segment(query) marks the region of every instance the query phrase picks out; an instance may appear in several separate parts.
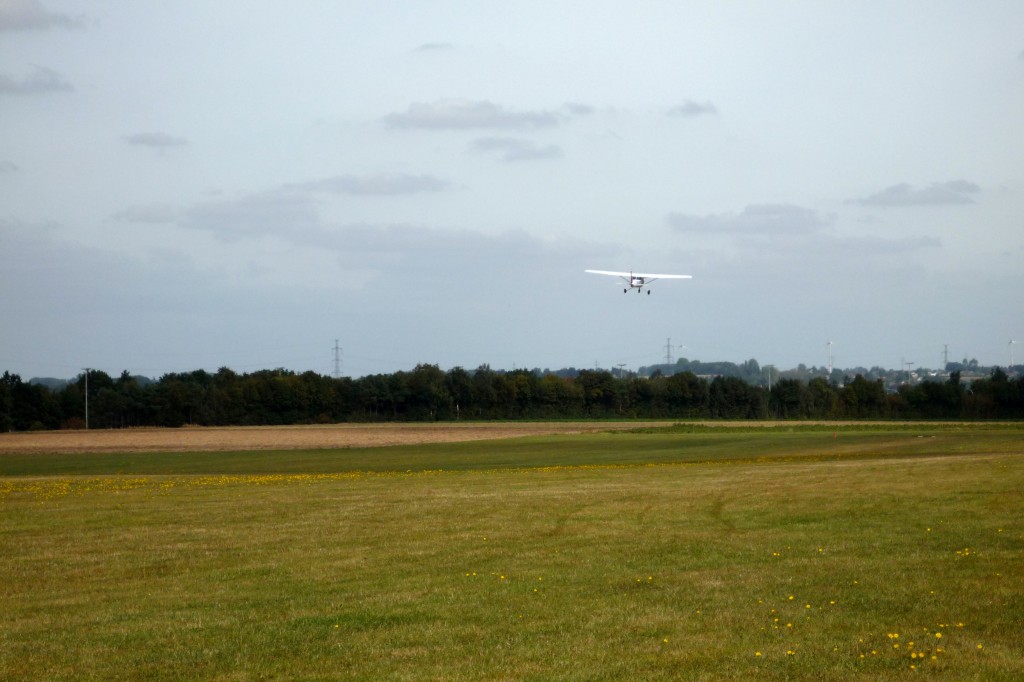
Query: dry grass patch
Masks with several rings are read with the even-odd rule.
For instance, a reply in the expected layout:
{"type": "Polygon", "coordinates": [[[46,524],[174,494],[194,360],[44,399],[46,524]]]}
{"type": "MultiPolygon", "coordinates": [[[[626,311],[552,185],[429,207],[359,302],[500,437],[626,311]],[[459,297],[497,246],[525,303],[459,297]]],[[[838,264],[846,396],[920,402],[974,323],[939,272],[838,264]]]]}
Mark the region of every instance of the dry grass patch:
{"type": "Polygon", "coordinates": [[[191,427],[176,429],[156,428],[0,433],[0,453],[170,452],[187,451],[229,451],[350,448],[470,441],[542,435],[588,433],[661,425],[665,423],[628,421],[624,422],[543,422],[348,424],[265,427],[191,427]]]}

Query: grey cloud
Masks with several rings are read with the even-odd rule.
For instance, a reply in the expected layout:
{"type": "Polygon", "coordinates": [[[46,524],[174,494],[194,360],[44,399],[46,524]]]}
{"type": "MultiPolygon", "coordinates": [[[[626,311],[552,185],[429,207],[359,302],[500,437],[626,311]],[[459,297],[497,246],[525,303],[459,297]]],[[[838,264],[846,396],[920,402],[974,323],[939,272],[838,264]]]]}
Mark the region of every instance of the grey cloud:
{"type": "Polygon", "coordinates": [[[681,105],[674,107],[668,111],[669,116],[682,117],[694,117],[709,114],[718,114],[717,108],[709,101],[702,104],[688,99],[681,105]]]}
{"type": "Polygon", "coordinates": [[[881,256],[888,257],[905,255],[919,251],[942,247],[942,242],[936,237],[907,237],[892,239],[880,237],[870,236],[868,237],[855,237],[836,239],[834,244],[846,260],[881,256]]]}
{"type": "Polygon", "coordinates": [[[561,121],[556,114],[546,111],[519,111],[487,101],[472,101],[464,99],[447,99],[429,103],[412,103],[405,112],[389,114],[382,119],[387,127],[395,129],[450,130],[481,129],[533,129],[557,126],[561,121]]]}
{"type": "Polygon", "coordinates": [[[472,230],[456,230],[406,224],[360,224],[341,226],[331,226],[290,233],[288,238],[296,245],[334,251],[343,267],[364,268],[387,273],[406,282],[405,291],[422,291],[424,282],[449,281],[452,287],[469,281],[494,284],[496,273],[504,273],[519,280],[526,262],[535,267],[547,263],[563,270],[566,259],[579,259],[596,250],[592,245],[567,240],[543,240],[520,230],[491,235],[472,230]]]}
{"type": "Polygon", "coordinates": [[[123,137],[127,143],[136,146],[142,146],[160,149],[164,149],[183,146],[187,145],[187,140],[183,138],[172,136],[168,134],[160,132],[154,132],[150,133],[139,133],[123,137]]]}
{"type": "Polygon", "coordinates": [[[438,192],[450,189],[451,183],[433,176],[422,174],[417,175],[409,174],[393,173],[362,176],[352,175],[341,175],[309,182],[289,184],[283,188],[287,190],[317,191],[360,196],[372,196],[376,195],[389,196],[410,194],[422,192],[438,192]]]}
{"type": "Polygon", "coordinates": [[[276,191],[269,191],[245,196],[237,199],[202,203],[183,211],[177,222],[184,227],[206,231],[228,241],[244,238],[255,238],[270,235],[286,237],[291,231],[303,231],[320,227],[320,216],[314,202],[308,195],[276,191]]]}
{"type": "Polygon", "coordinates": [[[803,234],[816,231],[831,224],[833,220],[831,216],[823,216],[814,210],[786,204],[759,204],[747,206],[740,214],[715,214],[700,216],[677,213],[670,213],[667,218],[668,225],[678,232],[709,233],[724,235],[742,234],[748,235],[803,234]]]}
{"type": "Polygon", "coordinates": [[[0,31],[41,30],[52,28],[77,28],[84,24],[82,20],[63,13],[48,11],[39,0],[3,0],[0,4],[0,31]]]}
{"type": "Polygon", "coordinates": [[[977,194],[981,189],[977,184],[964,180],[956,180],[942,183],[933,183],[927,187],[917,188],[907,183],[902,183],[888,187],[876,193],[852,202],[859,205],[888,207],[960,204],[972,204],[976,202],[971,195],[977,194]]]}
{"type": "Polygon", "coordinates": [[[511,162],[560,158],[562,154],[561,148],[556,145],[540,145],[528,140],[513,138],[489,137],[474,140],[471,146],[476,150],[482,152],[499,152],[502,162],[511,162]]]}
{"type": "Polygon", "coordinates": [[[202,202],[189,207],[178,208],[163,204],[132,206],[110,216],[115,220],[146,224],[175,223],[184,227],[208,232],[226,240],[272,236],[293,240],[299,238],[306,240],[323,230],[323,226],[315,195],[322,192],[363,196],[390,196],[447,190],[451,184],[429,175],[382,174],[367,176],[344,175],[303,183],[293,183],[269,190],[245,195],[237,198],[202,202]]]}
{"type": "Polygon", "coordinates": [[[172,223],[176,221],[180,215],[180,211],[172,206],[157,204],[158,205],[138,206],[133,206],[125,209],[114,214],[112,218],[119,221],[138,223],[156,224],[165,223],[172,223]]]}
{"type": "Polygon", "coordinates": [[[454,46],[450,43],[444,42],[430,42],[419,45],[414,51],[417,52],[436,52],[453,50],[454,46]]]}
{"type": "Polygon", "coordinates": [[[553,248],[562,253],[585,252],[589,246],[561,241],[542,241],[523,232],[512,232],[494,236],[471,230],[453,230],[406,224],[364,224],[335,225],[323,222],[311,193],[269,191],[229,200],[203,203],[180,211],[164,206],[134,207],[121,212],[116,218],[141,222],[173,222],[183,227],[203,231],[225,242],[273,237],[295,246],[333,252],[345,268],[390,272],[401,266],[400,271],[407,274],[414,271],[432,279],[454,277],[461,281],[470,270],[477,277],[491,277],[495,270],[519,271],[524,261],[535,261],[553,248]],[[460,265],[437,269],[437,262],[460,265]]]}
{"type": "Polygon", "coordinates": [[[571,115],[585,116],[593,114],[597,110],[593,106],[581,103],[569,102],[564,105],[571,115]]]}
{"type": "Polygon", "coordinates": [[[75,88],[62,76],[54,70],[34,65],[32,72],[23,79],[19,81],[6,75],[0,74],[0,94],[27,95],[45,94],[52,92],[70,91],[75,88]]]}

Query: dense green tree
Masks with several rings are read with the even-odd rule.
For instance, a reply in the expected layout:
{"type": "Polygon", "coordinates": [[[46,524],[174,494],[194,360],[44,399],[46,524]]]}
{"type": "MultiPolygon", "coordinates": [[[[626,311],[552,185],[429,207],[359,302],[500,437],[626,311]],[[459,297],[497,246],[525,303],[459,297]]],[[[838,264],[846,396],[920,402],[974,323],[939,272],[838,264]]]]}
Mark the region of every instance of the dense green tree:
{"type": "Polygon", "coordinates": [[[451,396],[447,388],[445,375],[437,365],[431,365],[421,364],[416,366],[412,372],[406,377],[406,390],[407,396],[405,418],[416,420],[428,420],[447,419],[453,411],[451,396]]]}
{"type": "Polygon", "coordinates": [[[604,417],[615,414],[615,408],[620,402],[615,380],[611,373],[605,370],[581,370],[577,379],[583,393],[585,415],[592,417],[604,417]]]}
{"type": "Polygon", "coordinates": [[[698,377],[692,372],[687,371],[672,375],[664,380],[665,386],[665,395],[669,409],[669,416],[684,418],[693,418],[708,416],[710,393],[708,382],[698,377]]]}
{"type": "MultiPolygon", "coordinates": [[[[295,424],[364,420],[416,420],[615,417],[664,418],[824,419],[829,418],[1024,418],[1024,378],[1014,378],[998,367],[987,377],[965,382],[956,371],[944,382],[907,383],[887,394],[881,378],[870,378],[861,373],[837,386],[817,373],[806,382],[793,376],[776,381],[770,390],[756,380],[718,374],[711,382],[686,369],[667,376],[656,372],[649,378],[618,376],[603,369],[553,373],[536,370],[495,371],[485,364],[470,373],[459,367],[443,373],[436,365],[421,364],[409,372],[340,379],[280,369],[241,374],[224,367],[212,375],[202,370],[166,374],[155,382],[123,372],[115,381],[101,371],[88,371],[89,425],[96,429],[140,426],[295,424]]],[[[0,378],[0,429],[84,428],[86,374],[60,387],[26,383],[9,371],[0,378]]],[[[739,367],[732,365],[736,373],[754,373],[759,367],[750,360],[739,367]]]]}
{"type": "Polygon", "coordinates": [[[769,397],[769,416],[773,418],[786,419],[797,419],[809,417],[811,398],[807,384],[795,379],[783,378],[778,381],[771,389],[769,397]]]}
{"type": "Polygon", "coordinates": [[[14,404],[13,390],[14,386],[21,383],[21,379],[19,375],[5,371],[0,380],[0,432],[7,432],[15,430],[15,422],[13,414],[14,404]]]}
{"type": "Polygon", "coordinates": [[[862,374],[857,374],[852,381],[844,382],[844,386],[838,394],[844,415],[851,418],[880,418],[887,417],[887,402],[884,386],[882,380],[868,381],[862,374]]]}
{"type": "Polygon", "coordinates": [[[989,419],[1024,419],[1024,391],[1022,387],[1023,378],[1010,379],[1004,370],[996,367],[989,377],[975,380],[971,385],[969,392],[964,401],[966,417],[989,419]]]}
{"type": "Polygon", "coordinates": [[[445,374],[445,388],[452,401],[456,420],[463,417],[463,410],[468,410],[472,408],[473,398],[473,383],[471,375],[462,367],[454,367],[445,374]]]}
{"type": "Polygon", "coordinates": [[[708,405],[710,416],[714,418],[738,419],[754,419],[762,417],[762,406],[759,399],[758,390],[739,378],[722,376],[714,378],[709,387],[709,398],[708,405]]]}
{"type": "Polygon", "coordinates": [[[808,394],[809,400],[807,417],[817,419],[835,418],[839,416],[839,403],[837,389],[823,377],[815,377],[808,381],[808,394]]]}

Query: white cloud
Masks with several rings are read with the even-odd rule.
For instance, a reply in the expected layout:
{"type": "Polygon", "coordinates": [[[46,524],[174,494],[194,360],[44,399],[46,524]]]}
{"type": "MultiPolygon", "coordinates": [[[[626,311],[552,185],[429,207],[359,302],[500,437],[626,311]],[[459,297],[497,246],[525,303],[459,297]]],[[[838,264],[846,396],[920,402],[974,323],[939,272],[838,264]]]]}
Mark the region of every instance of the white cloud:
{"type": "Polygon", "coordinates": [[[499,152],[501,162],[512,162],[532,160],[556,159],[562,157],[562,151],[560,147],[552,144],[546,145],[540,145],[529,140],[514,138],[492,137],[475,139],[472,143],[472,148],[481,152],[499,152]]]}
{"type": "Polygon", "coordinates": [[[42,3],[37,0],[0,0],[0,31],[41,30],[52,28],[78,28],[83,24],[82,20],[67,14],[47,10],[42,3]]]}
{"type": "Polygon", "coordinates": [[[971,204],[976,203],[973,196],[982,190],[977,184],[964,180],[956,180],[947,182],[933,183],[926,187],[918,188],[908,183],[902,183],[888,187],[874,194],[852,201],[858,205],[888,207],[963,204],[971,204]]]}
{"type": "Polygon", "coordinates": [[[519,111],[487,101],[474,101],[463,99],[446,99],[430,103],[412,103],[405,112],[389,114],[382,119],[387,127],[395,129],[452,130],[479,129],[533,129],[557,126],[561,119],[554,113],[547,111],[519,111]]]}
{"type": "Polygon", "coordinates": [[[25,95],[33,95],[74,90],[73,85],[57,72],[51,69],[39,66],[34,66],[31,72],[21,80],[17,80],[9,76],[0,74],[0,94],[25,95]]]}

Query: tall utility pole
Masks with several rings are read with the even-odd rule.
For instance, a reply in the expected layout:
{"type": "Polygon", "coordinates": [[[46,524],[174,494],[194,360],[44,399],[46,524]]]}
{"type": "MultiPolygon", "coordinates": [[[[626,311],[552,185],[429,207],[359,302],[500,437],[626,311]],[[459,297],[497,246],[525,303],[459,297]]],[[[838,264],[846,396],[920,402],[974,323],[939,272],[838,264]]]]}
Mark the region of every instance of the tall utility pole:
{"type": "Polygon", "coordinates": [[[943,370],[945,370],[946,366],[947,364],[948,366],[948,344],[944,344],[943,359],[943,370]]]}
{"type": "Polygon", "coordinates": [[[672,358],[671,353],[672,349],[671,342],[671,338],[666,338],[666,344],[665,348],[666,352],[665,359],[665,365],[672,365],[672,358]]]}
{"type": "Polygon", "coordinates": [[[334,357],[333,378],[337,379],[340,378],[341,372],[341,349],[337,338],[333,349],[334,353],[334,357]]]}
{"type": "Polygon", "coordinates": [[[1019,343],[1014,340],[1010,340],[1008,345],[1010,350],[1010,364],[1009,368],[1012,368],[1014,365],[1014,352],[1013,348],[1014,344],[1019,343]]]}
{"type": "Polygon", "coordinates": [[[89,428],[89,419],[88,400],[89,396],[88,381],[88,375],[91,368],[84,368],[85,376],[85,429],[88,430],[89,428]]]}
{"type": "Polygon", "coordinates": [[[833,367],[832,348],[833,342],[830,340],[827,341],[828,351],[828,376],[830,380],[833,371],[833,367]]]}

